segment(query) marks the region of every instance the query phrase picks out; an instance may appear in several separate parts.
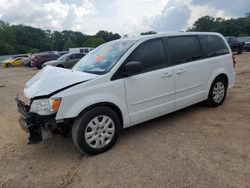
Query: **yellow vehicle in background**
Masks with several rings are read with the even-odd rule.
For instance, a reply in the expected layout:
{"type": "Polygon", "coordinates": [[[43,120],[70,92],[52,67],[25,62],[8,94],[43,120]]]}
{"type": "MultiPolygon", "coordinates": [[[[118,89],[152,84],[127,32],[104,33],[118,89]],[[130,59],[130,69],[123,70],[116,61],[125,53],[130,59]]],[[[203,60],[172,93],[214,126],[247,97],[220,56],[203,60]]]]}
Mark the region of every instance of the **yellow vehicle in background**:
{"type": "Polygon", "coordinates": [[[24,60],[30,56],[26,54],[23,55],[19,55],[13,56],[8,59],[4,60],[1,64],[3,67],[7,67],[8,69],[8,67],[21,66],[23,62],[23,60],[24,60]]]}

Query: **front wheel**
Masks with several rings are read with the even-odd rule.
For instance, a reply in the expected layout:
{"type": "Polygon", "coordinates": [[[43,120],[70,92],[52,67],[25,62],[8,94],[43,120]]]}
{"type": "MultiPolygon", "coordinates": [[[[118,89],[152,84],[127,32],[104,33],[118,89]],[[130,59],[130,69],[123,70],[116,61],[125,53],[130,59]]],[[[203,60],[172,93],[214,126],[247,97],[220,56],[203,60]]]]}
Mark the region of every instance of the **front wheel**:
{"type": "Polygon", "coordinates": [[[227,84],[224,78],[222,77],[217,77],[213,82],[210,89],[208,98],[206,102],[208,106],[212,107],[216,107],[220,105],[224,102],[227,92],[227,84]]]}
{"type": "Polygon", "coordinates": [[[7,63],[6,66],[8,68],[13,67],[13,66],[11,63],[7,63]]]}
{"type": "Polygon", "coordinates": [[[72,135],[73,141],[79,150],[85,153],[94,155],[102,153],[112,148],[112,146],[116,143],[121,127],[121,123],[119,118],[116,112],[111,109],[107,107],[96,107],[86,112],[76,119],[73,125],[72,131],[72,135]]]}

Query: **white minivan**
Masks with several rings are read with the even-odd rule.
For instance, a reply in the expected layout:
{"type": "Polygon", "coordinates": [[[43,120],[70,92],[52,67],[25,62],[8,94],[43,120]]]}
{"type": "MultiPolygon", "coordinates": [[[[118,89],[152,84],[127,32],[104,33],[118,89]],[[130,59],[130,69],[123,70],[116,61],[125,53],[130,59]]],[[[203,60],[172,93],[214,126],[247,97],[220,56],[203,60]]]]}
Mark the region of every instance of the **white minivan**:
{"type": "Polygon", "coordinates": [[[66,136],[72,134],[73,141],[79,150],[88,154],[98,154],[106,151],[114,145],[119,135],[120,130],[183,108],[205,100],[208,106],[215,107],[221,105],[226,97],[227,89],[235,85],[235,60],[228,44],[221,34],[213,33],[179,32],[181,33],[160,34],[121,39],[106,43],[93,50],[83,58],[70,70],[51,66],[47,66],[26,83],[24,93],[31,103],[27,104],[16,98],[18,110],[21,114],[19,121],[22,128],[29,133],[29,144],[35,144],[52,137],[56,132],[66,136]]]}

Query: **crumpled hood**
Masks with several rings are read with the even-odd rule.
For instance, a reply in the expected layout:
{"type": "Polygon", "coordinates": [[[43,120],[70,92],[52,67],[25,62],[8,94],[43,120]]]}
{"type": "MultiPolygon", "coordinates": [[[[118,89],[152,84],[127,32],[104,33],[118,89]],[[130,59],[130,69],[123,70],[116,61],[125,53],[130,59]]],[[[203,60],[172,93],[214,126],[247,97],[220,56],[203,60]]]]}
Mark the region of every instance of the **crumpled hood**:
{"type": "Polygon", "coordinates": [[[68,86],[89,80],[90,80],[98,76],[99,75],[92,74],[76,71],[66,69],[50,66],[48,65],[27,82],[24,89],[24,95],[30,99],[35,97],[42,96],[50,95],[52,93],[68,86]]]}

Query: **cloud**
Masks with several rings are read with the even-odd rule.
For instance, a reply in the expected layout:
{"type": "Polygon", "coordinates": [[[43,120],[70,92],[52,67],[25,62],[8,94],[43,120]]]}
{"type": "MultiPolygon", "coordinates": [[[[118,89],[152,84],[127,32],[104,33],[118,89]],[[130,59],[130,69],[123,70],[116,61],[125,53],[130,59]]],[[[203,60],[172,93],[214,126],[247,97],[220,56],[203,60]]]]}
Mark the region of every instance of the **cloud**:
{"type": "Polygon", "coordinates": [[[0,7],[0,13],[1,17],[0,18],[12,24],[26,24],[37,27],[40,27],[44,29],[49,29],[58,30],[69,29],[82,30],[81,24],[85,21],[85,17],[90,14],[95,14],[96,12],[95,8],[92,3],[88,0],[83,1],[83,3],[78,7],[74,4],[63,3],[59,0],[54,1],[45,3],[43,1],[27,0],[0,0],[1,5],[6,5],[0,7]]]}
{"type": "Polygon", "coordinates": [[[208,5],[213,8],[218,9],[216,10],[225,12],[225,14],[228,14],[232,16],[245,16],[246,13],[250,11],[250,4],[249,0],[192,0],[192,5],[199,5],[201,6],[208,5]]]}
{"type": "Polygon", "coordinates": [[[152,28],[156,31],[164,32],[169,31],[179,31],[185,29],[186,26],[189,19],[191,15],[191,10],[188,3],[184,1],[176,0],[172,0],[174,1],[169,1],[165,6],[165,7],[162,11],[155,19],[152,25],[152,28]]]}
{"type": "Polygon", "coordinates": [[[89,0],[0,0],[0,19],[8,22],[12,24],[23,24],[43,28],[41,29],[62,30],[75,30],[83,32],[87,34],[94,34],[100,30],[107,30],[120,33],[121,34],[138,34],[142,32],[150,30],[163,31],[175,31],[184,30],[192,25],[199,17],[207,15],[218,17],[230,18],[232,17],[243,16],[250,11],[250,5],[249,0],[174,0],[89,0]]]}

